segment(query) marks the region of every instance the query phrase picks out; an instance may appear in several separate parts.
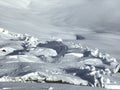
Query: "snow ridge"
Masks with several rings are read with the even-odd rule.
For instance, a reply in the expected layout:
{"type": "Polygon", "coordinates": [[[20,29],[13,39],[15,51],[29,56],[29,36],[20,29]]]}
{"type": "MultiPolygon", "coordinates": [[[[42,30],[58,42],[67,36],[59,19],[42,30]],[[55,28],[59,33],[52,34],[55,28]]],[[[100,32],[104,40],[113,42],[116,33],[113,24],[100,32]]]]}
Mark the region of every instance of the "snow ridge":
{"type": "Polygon", "coordinates": [[[1,38],[0,45],[0,78],[0,82],[24,82],[51,83],[65,83],[69,84],[82,85],[96,87],[100,87],[107,88],[104,86],[115,84],[120,84],[120,83],[113,79],[113,76],[117,74],[120,68],[120,66],[116,59],[112,57],[108,54],[103,53],[98,49],[91,49],[87,47],[84,47],[79,44],[69,43],[69,44],[62,40],[51,41],[47,41],[44,43],[40,41],[39,40],[39,39],[26,34],[19,34],[11,32],[8,31],[2,28],[0,28],[0,40],[1,38]]]}

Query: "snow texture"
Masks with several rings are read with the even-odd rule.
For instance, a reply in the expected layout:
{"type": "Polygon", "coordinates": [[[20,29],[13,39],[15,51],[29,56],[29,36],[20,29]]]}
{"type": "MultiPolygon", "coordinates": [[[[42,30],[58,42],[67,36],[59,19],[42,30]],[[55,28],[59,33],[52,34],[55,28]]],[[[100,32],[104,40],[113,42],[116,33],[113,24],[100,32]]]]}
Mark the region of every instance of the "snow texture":
{"type": "Polygon", "coordinates": [[[0,81],[3,83],[0,83],[0,89],[25,90],[45,90],[52,89],[49,87],[53,87],[53,90],[78,90],[82,89],[86,90],[100,90],[104,88],[111,89],[119,89],[120,83],[120,58],[120,41],[120,11],[119,13],[120,5],[120,0],[0,0],[0,28],[0,46],[0,81]],[[85,85],[82,88],[81,85],[85,85]],[[103,88],[97,88],[101,86],[103,88]],[[44,85],[41,83],[45,83],[44,85]],[[109,54],[105,53],[108,52],[109,54]],[[9,83],[14,82],[16,83],[9,83]]]}
{"type": "MultiPolygon", "coordinates": [[[[105,53],[101,53],[99,49],[91,49],[87,47],[84,47],[79,44],[75,44],[66,42],[63,40],[57,41],[50,41],[42,42],[38,39],[29,35],[24,34],[17,34],[1,28],[0,31],[0,40],[1,38],[0,45],[0,82],[24,82],[49,83],[59,83],[68,84],[79,85],[95,87],[100,87],[105,88],[112,89],[115,87],[114,85],[118,85],[118,89],[120,83],[119,81],[120,79],[116,77],[118,79],[114,79],[114,75],[118,74],[118,72],[120,68],[120,66],[116,59],[105,53]]],[[[53,90],[55,88],[50,87],[49,90],[53,90]]]]}

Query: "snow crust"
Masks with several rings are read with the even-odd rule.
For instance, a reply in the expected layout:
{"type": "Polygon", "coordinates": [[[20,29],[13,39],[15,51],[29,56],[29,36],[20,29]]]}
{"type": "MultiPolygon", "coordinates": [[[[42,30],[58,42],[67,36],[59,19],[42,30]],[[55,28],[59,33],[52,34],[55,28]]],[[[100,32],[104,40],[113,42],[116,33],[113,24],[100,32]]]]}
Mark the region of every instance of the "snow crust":
{"type": "Polygon", "coordinates": [[[43,43],[38,39],[29,35],[25,34],[19,34],[11,32],[2,28],[0,28],[0,40],[1,38],[0,45],[0,82],[26,82],[47,83],[63,83],[76,85],[80,85],[96,87],[109,88],[107,89],[113,89],[115,83],[119,88],[120,83],[116,81],[120,80],[119,78],[113,80],[113,76],[117,74],[120,68],[120,66],[116,58],[110,56],[109,54],[103,53],[98,49],[91,49],[87,47],[85,47],[80,44],[71,43],[65,42],[66,41],[60,39],[55,41],[47,41],[43,43]],[[110,88],[110,86],[109,85],[114,85],[110,88]]]}

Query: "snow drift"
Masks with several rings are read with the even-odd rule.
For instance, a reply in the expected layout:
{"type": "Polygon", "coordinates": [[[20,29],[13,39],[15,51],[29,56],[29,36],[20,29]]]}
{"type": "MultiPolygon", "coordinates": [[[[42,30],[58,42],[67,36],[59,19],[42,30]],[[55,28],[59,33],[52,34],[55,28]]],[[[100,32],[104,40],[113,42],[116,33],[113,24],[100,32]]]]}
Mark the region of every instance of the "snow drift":
{"type": "Polygon", "coordinates": [[[120,84],[119,79],[117,76],[115,80],[114,77],[119,75],[118,70],[119,72],[120,66],[119,64],[115,58],[110,56],[109,54],[103,53],[98,49],[89,49],[91,48],[81,46],[80,43],[67,42],[63,40],[59,40],[49,41],[42,42],[38,39],[29,35],[24,34],[19,34],[11,32],[8,31],[2,28],[0,30],[0,40],[1,38],[0,45],[0,82],[27,82],[48,83],[64,83],[78,85],[83,85],[87,86],[98,87],[109,88],[109,85],[114,85],[114,84],[118,85],[120,84]]]}

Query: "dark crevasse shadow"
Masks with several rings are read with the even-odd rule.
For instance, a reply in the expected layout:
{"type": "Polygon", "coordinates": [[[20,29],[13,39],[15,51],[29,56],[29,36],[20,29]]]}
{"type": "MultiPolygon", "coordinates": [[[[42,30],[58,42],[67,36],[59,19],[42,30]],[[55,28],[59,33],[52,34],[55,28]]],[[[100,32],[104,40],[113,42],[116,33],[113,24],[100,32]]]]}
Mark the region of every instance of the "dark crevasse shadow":
{"type": "Polygon", "coordinates": [[[85,70],[84,68],[84,70],[76,68],[67,68],[69,69],[65,69],[66,73],[71,74],[76,73],[76,76],[82,78],[80,79],[87,80],[89,83],[90,86],[92,84],[93,85],[95,81],[94,80],[94,76],[89,75],[90,71],[87,69],[85,70]]]}
{"type": "Polygon", "coordinates": [[[120,73],[120,69],[119,68],[118,73],[120,73]]]}
{"type": "Polygon", "coordinates": [[[38,47],[50,48],[56,50],[56,51],[58,55],[56,56],[63,56],[67,53],[68,49],[68,46],[64,44],[61,42],[53,41],[51,41],[44,44],[40,44],[42,43],[38,44],[38,47]]]}
{"type": "Polygon", "coordinates": [[[14,50],[14,51],[6,55],[23,55],[27,52],[29,52],[29,51],[28,47],[24,44],[22,45],[23,49],[18,50],[14,50]]]}
{"type": "Polygon", "coordinates": [[[85,40],[85,37],[81,36],[83,35],[78,34],[74,35],[76,36],[76,40],[85,40]]]}
{"type": "Polygon", "coordinates": [[[7,57],[9,55],[24,55],[26,53],[24,52],[28,52],[27,51],[23,49],[21,50],[16,50],[8,54],[7,53],[7,57]]]}

